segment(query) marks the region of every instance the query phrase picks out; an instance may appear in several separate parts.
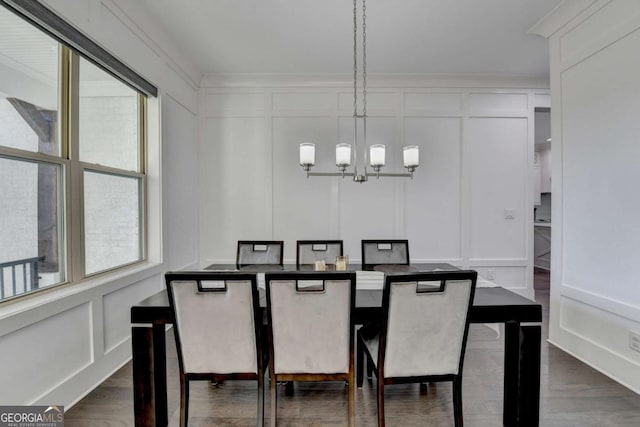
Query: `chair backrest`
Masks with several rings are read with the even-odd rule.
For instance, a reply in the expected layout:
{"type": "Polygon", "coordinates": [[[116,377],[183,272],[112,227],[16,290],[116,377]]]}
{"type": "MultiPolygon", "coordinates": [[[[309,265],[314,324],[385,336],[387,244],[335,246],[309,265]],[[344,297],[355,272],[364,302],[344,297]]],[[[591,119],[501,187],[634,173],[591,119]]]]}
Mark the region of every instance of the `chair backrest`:
{"type": "Polygon", "coordinates": [[[383,295],[383,322],[380,336],[378,360],[385,378],[430,376],[435,375],[456,375],[461,372],[468,333],[469,313],[474,297],[477,275],[475,271],[448,271],[423,273],[408,275],[390,275],[386,277],[383,295]]]}
{"type": "Polygon", "coordinates": [[[165,276],[170,305],[173,313],[177,348],[181,371],[185,374],[196,373],[214,373],[219,374],[242,373],[257,373],[262,353],[260,342],[260,326],[262,322],[255,274],[228,272],[169,272],[165,276]]]}
{"type": "Polygon", "coordinates": [[[284,241],[238,241],[237,249],[236,264],[239,267],[256,264],[269,265],[283,265],[283,251],[284,241]]]}
{"type": "Polygon", "coordinates": [[[315,374],[333,374],[349,372],[353,358],[353,342],[356,276],[354,272],[285,272],[281,273],[266,273],[265,280],[266,284],[270,342],[270,358],[275,374],[292,374],[296,373],[315,374]]]}
{"type": "Polygon", "coordinates": [[[409,265],[410,260],[409,255],[409,247],[408,240],[395,240],[385,239],[383,240],[362,240],[362,263],[363,269],[369,268],[378,265],[387,265],[391,264],[400,265],[409,265]]]}
{"type": "Polygon", "coordinates": [[[343,255],[343,240],[297,240],[296,261],[297,266],[304,265],[311,265],[318,261],[325,261],[326,264],[335,264],[336,257],[343,255]]]}

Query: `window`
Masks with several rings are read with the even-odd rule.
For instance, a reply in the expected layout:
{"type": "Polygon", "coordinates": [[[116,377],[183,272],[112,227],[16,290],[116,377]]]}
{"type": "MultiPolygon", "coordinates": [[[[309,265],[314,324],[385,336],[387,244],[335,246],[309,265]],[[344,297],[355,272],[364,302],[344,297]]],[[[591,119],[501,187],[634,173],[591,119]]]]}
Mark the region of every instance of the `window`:
{"type": "Polygon", "coordinates": [[[138,261],[142,258],[141,230],[143,223],[140,219],[143,178],[141,160],[140,104],[144,102],[134,90],[84,59],[79,60],[79,156],[83,166],[84,191],[83,195],[84,223],[84,270],[87,275],[138,261]]]}
{"type": "Polygon", "coordinates": [[[86,277],[138,262],[145,258],[145,125],[146,97],[110,73],[95,65],[5,7],[0,7],[0,225],[0,302],[54,285],[78,282],[86,277]]]}

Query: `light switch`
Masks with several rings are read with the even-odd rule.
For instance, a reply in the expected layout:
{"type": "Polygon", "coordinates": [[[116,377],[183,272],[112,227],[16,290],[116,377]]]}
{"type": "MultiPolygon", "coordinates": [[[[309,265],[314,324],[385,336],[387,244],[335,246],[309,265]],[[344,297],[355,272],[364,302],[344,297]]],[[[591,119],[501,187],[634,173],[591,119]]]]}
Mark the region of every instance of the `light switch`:
{"type": "Polygon", "coordinates": [[[515,217],[515,209],[504,209],[504,219],[514,219],[515,217]]]}

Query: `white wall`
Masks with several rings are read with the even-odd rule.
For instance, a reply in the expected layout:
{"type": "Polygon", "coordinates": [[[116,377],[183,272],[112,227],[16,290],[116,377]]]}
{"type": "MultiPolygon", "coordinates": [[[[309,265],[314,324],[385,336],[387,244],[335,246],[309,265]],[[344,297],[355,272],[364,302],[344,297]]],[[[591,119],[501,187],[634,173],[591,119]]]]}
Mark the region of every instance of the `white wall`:
{"type": "Polygon", "coordinates": [[[636,1],[566,1],[552,14],[531,30],[550,38],[552,106],[552,157],[553,167],[551,312],[549,338],[551,342],[634,390],[640,393],[640,353],[629,349],[630,331],[640,332],[640,289],[636,272],[640,253],[640,195],[634,189],[640,178],[638,163],[640,156],[640,124],[637,113],[640,109],[640,19],[640,3],[636,1]]]}
{"type": "Polygon", "coordinates": [[[169,269],[198,268],[197,173],[197,87],[199,72],[172,44],[138,3],[122,0],[46,0],[47,5],[159,87],[159,99],[150,101],[148,163],[148,263],[27,298],[0,306],[0,383],[12,387],[0,386],[0,401],[4,404],[63,404],[67,408],[107,377],[130,358],[130,305],[163,288],[162,274],[169,269]]]}
{"type": "Polygon", "coordinates": [[[352,94],[347,83],[330,76],[286,78],[262,77],[261,81],[247,80],[246,76],[208,76],[203,79],[200,92],[200,179],[203,184],[200,191],[201,267],[216,262],[234,262],[237,239],[280,239],[285,241],[285,261],[294,261],[296,239],[341,238],[345,243],[345,251],[356,263],[360,258],[360,240],[367,238],[409,238],[411,258],[415,261],[442,261],[479,270],[482,275],[493,275],[497,282],[533,298],[532,275],[533,153],[534,149],[533,108],[550,104],[545,82],[475,79],[375,77],[370,80],[368,102],[369,143],[380,142],[387,144],[387,171],[402,171],[401,146],[412,144],[421,146],[421,164],[412,180],[388,178],[357,184],[348,179],[316,177],[307,180],[298,162],[298,143],[305,141],[316,142],[316,171],[335,171],[334,148],[337,141],[353,141],[352,94]],[[504,209],[514,209],[515,219],[504,219],[504,209]]]}

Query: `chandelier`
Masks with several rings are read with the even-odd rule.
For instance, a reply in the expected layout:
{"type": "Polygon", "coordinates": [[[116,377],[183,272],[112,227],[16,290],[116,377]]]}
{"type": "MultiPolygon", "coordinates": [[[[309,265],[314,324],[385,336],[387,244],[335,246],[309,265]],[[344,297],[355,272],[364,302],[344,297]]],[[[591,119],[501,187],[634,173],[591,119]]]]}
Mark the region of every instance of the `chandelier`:
{"type": "Polygon", "coordinates": [[[312,172],[311,168],[315,165],[315,144],[308,142],[301,143],[299,149],[299,163],[306,172],[308,178],[312,176],[330,176],[353,177],[354,182],[363,183],[367,181],[370,176],[381,177],[404,177],[413,178],[413,173],[419,165],[419,147],[414,145],[403,147],[403,161],[408,173],[384,173],[380,171],[385,165],[386,146],[382,144],[373,144],[367,148],[367,91],[366,36],[366,0],[362,0],[362,113],[358,114],[358,87],[357,24],[357,0],[353,0],[353,94],[354,98],[353,107],[355,153],[352,157],[352,145],[347,143],[337,143],[335,151],[336,165],[340,172],[312,172]],[[358,131],[360,126],[362,131],[362,137],[359,145],[358,131]],[[357,161],[360,156],[363,162],[361,169],[357,161]],[[359,157],[358,152],[361,145],[363,152],[359,157]],[[353,164],[353,171],[347,170],[353,164]],[[367,163],[371,168],[372,172],[368,170],[367,163]]]}

